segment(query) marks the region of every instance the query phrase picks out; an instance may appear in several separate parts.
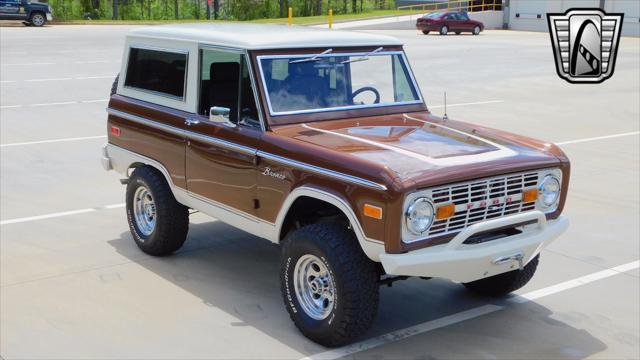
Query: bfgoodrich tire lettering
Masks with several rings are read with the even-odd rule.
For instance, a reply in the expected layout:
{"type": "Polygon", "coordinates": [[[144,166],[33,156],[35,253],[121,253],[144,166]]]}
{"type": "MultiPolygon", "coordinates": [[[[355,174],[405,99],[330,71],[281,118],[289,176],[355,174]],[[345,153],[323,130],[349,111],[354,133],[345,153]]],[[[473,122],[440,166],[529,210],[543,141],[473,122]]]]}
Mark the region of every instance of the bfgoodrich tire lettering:
{"type": "Polygon", "coordinates": [[[523,270],[516,270],[471,282],[463,284],[466,287],[472,291],[485,296],[500,297],[519,289],[527,284],[531,279],[535,273],[539,262],[539,255],[537,255],[525,266],[523,270]]]}
{"type": "Polygon", "coordinates": [[[377,280],[378,276],[374,263],[364,255],[352,231],[348,230],[345,225],[325,222],[306,226],[290,233],[283,244],[280,273],[281,277],[281,289],[285,306],[297,328],[307,337],[322,345],[332,347],[349,343],[369,329],[377,312],[379,297],[377,280]],[[294,269],[301,258],[308,258],[309,254],[320,261],[329,270],[331,285],[335,291],[330,313],[320,320],[316,320],[307,314],[302,306],[295,289],[294,269]]]}
{"type": "Polygon", "coordinates": [[[128,181],[126,196],[126,207],[128,224],[134,240],[140,249],[149,255],[160,256],[169,255],[180,248],[186,239],[188,228],[188,209],[176,201],[163,175],[151,167],[144,166],[135,169],[128,181]],[[154,204],[154,223],[152,227],[144,226],[136,218],[136,194],[146,193],[139,190],[145,190],[154,204]]]}

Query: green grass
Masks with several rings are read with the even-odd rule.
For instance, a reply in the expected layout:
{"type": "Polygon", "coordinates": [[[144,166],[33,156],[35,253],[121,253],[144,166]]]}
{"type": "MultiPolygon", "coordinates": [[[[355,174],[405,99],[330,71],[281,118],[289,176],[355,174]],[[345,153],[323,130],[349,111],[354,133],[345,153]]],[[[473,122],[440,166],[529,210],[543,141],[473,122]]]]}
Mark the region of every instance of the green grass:
{"type": "MultiPolygon", "coordinates": [[[[191,22],[228,22],[225,20],[207,20],[181,19],[179,20],[80,20],[54,21],[54,24],[65,24],[88,25],[92,24],[99,25],[145,25],[191,22]]],[[[354,20],[359,20],[371,18],[397,16],[421,13],[424,11],[412,10],[374,10],[365,12],[352,14],[333,15],[333,23],[354,20]]],[[[328,16],[324,15],[323,16],[293,17],[293,24],[300,25],[304,25],[323,24],[328,22],[328,16]]],[[[251,23],[287,23],[287,18],[271,18],[267,19],[260,19],[245,21],[251,23]]]]}

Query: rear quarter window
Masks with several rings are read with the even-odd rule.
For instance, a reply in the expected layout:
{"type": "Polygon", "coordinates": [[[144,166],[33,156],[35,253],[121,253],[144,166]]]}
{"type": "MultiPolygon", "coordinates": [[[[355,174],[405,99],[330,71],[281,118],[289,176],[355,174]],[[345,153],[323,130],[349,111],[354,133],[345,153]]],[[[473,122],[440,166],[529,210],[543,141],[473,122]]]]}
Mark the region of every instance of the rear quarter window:
{"type": "Polygon", "coordinates": [[[130,48],[125,83],[125,87],[129,87],[172,97],[183,99],[184,97],[186,82],[186,75],[187,53],[138,48],[130,48]]]}

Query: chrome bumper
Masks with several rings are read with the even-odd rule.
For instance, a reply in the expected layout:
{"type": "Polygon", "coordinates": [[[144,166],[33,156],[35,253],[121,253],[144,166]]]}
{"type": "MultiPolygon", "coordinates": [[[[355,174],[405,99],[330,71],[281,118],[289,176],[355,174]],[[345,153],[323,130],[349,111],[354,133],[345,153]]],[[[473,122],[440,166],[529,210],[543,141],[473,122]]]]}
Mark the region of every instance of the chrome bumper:
{"type": "Polygon", "coordinates": [[[113,169],[111,162],[111,159],[108,150],[109,144],[104,144],[101,151],[102,152],[101,161],[102,166],[106,172],[113,169]]]}
{"type": "Polygon", "coordinates": [[[398,275],[448,278],[455,281],[468,282],[510,271],[525,265],[545,247],[559,236],[568,228],[569,222],[567,218],[562,216],[555,220],[547,221],[545,216],[542,212],[534,210],[510,216],[490,220],[469,226],[454,237],[449,243],[418,250],[403,254],[380,254],[380,260],[387,274],[398,275]],[[535,220],[535,223],[521,227],[522,233],[478,244],[462,244],[470,237],[476,234],[500,228],[523,223],[535,220]]]}

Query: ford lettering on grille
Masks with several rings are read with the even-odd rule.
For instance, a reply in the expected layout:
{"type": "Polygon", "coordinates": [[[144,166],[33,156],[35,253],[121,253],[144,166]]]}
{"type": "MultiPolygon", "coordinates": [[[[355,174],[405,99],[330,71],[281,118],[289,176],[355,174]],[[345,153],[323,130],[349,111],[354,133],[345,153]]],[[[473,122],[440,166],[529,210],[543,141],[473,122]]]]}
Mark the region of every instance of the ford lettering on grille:
{"type": "Polygon", "coordinates": [[[432,189],[431,196],[435,206],[453,203],[455,207],[455,215],[447,219],[436,220],[428,232],[427,238],[438,236],[460,231],[468,226],[488,219],[515,214],[535,209],[535,202],[522,203],[522,193],[527,190],[536,188],[540,177],[538,172],[523,173],[483,179],[457,184],[439,187],[432,189]]]}

